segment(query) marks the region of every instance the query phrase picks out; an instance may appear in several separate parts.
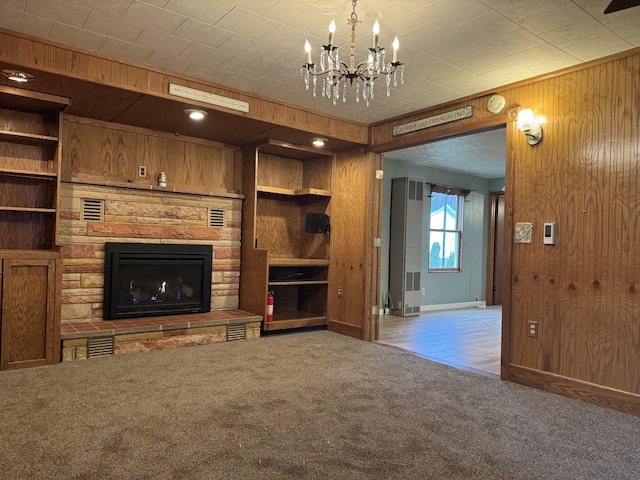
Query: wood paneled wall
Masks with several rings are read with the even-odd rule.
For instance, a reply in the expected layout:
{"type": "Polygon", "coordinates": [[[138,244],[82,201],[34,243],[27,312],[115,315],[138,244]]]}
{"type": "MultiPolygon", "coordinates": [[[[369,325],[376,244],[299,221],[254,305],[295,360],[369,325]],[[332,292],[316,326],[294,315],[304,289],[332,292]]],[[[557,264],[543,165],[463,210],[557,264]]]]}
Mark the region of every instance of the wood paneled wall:
{"type": "Polygon", "coordinates": [[[380,155],[366,152],[362,149],[355,149],[337,154],[334,162],[331,207],[331,258],[329,293],[329,329],[367,340],[375,340],[378,313],[379,283],[379,249],[375,243],[375,238],[381,236],[380,222],[382,181],[376,179],[376,170],[382,169],[382,160],[380,155]],[[338,296],[338,286],[341,292],[338,296]]]}
{"type": "Polygon", "coordinates": [[[240,191],[241,185],[241,160],[238,148],[198,139],[173,136],[159,132],[65,115],[62,122],[63,152],[62,171],[64,179],[92,178],[133,183],[143,185],[157,185],[159,173],[165,171],[168,189],[178,187],[184,190],[193,187],[231,193],[240,191]],[[138,168],[141,164],[147,168],[147,178],[138,178],[138,168]]]}
{"type": "MultiPolygon", "coordinates": [[[[640,415],[640,273],[640,219],[639,162],[640,158],[640,48],[627,53],[531,81],[519,83],[496,91],[507,98],[508,109],[529,108],[546,119],[543,123],[544,139],[536,146],[529,146],[510,115],[501,116],[508,124],[507,147],[505,255],[509,258],[506,272],[508,297],[504,305],[503,358],[503,378],[640,415]],[[513,244],[513,230],[516,222],[532,222],[534,240],[529,244],[513,244]],[[544,222],[557,222],[557,240],[554,246],[542,245],[542,231],[544,222]],[[539,338],[528,337],[528,321],[539,321],[539,338]]],[[[476,116],[472,119],[415,133],[405,140],[390,137],[391,126],[439,112],[421,112],[417,115],[374,127],[372,139],[378,150],[387,150],[403,141],[408,143],[444,135],[458,134],[501,119],[487,112],[486,96],[442,106],[440,112],[470,104],[476,105],[476,116]]]]}

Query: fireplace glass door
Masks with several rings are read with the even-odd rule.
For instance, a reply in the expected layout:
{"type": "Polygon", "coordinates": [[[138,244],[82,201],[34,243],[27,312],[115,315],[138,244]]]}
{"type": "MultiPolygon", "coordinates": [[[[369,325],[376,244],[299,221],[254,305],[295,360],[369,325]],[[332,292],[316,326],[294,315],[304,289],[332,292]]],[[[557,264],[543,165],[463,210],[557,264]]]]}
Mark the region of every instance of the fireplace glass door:
{"type": "Polygon", "coordinates": [[[133,318],[138,317],[206,312],[210,311],[212,250],[211,245],[136,244],[118,243],[107,243],[105,255],[105,319],[133,318]]]}

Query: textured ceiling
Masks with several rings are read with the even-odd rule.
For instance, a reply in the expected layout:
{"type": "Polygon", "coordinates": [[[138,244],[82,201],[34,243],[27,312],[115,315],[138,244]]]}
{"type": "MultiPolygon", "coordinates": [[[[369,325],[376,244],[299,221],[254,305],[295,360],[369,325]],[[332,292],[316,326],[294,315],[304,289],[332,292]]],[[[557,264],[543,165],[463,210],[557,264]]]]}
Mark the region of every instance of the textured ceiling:
{"type": "MultiPolygon", "coordinates": [[[[0,0],[0,23],[1,27],[172,72],[176,72],[368,124],[463,97],[640,46],[640,6],[604,15],[610,0],[386,0],[358,0],[357,61],[363,60],[371,41],[371,26],[377,18],[381,25],[381,45],[389,48],[395,34],[400,38],[400,60],[406,65],[405,84],[393,89],[389,98],[380,84],[372,105],[357,104],[351,91],[346,104],[335,105],[306,91],[300,75],[305,37],[311,42],[316,62],[320,46],[326,42],[328,23],[336,19],[335,43],[340,47],[343,60],[348,52],[349,30],[346,21],[352,10],[351,0],[0,0]]],[[[504,128],[489,132],[456,138],[385,154],[388,158],[490,178],[504,177],[505,149],[504,128]]]]}
{"type": "Polygon", "coordinates": [[[0,26],[16,31],[170,71],[177,72],[365,123],[375,122],[611,54],[640,46],[640,6],[604,16],[608,0],[360,0],[356,9],[361,23],[357,29],[358,61],[363,59],[371,41],[371,28],[376,17],[381,25],[381,45],[388,47],[396,34],[401,39],[400,60],[406,64],[406,82],[386,97],[383,88],[378,88],[375,101],[368,107],[348,95],[347,104],[334,106],[328,101],[313,97],[304,88],[299,69],[304,60],[303,43],[308,37],[317,61],[320,44],[326,43],[327,27],[332,18],[338,23],[334,42],[341,48],[343,59],[348,51],[349,31],[346,21],[353,7],[350,0],[107,0],[1,0],[0,5],[0,26]]]}
{"type": "Polygon", "coordinates": [[[410,148],[385,153],[385,159],[396,160],[486,178],[499,178],[505,176],[506,153],[506,126],[490,131],[441,140],[410,148]]]}

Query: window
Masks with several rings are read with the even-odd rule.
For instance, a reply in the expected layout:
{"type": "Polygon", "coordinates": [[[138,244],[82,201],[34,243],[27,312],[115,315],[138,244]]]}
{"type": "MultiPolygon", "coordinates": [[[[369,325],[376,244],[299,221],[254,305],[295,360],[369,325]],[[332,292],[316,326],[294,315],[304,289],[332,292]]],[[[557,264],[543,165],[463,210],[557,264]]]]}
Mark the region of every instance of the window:
{"type": "Polygon", "coordinates": [[[444,271],[460,271],[462,221],[462,209],[464,201],[464,194],[438,192],[439,187],[432,188],[430,212],[429,251],[429,270],[444,271]]]}

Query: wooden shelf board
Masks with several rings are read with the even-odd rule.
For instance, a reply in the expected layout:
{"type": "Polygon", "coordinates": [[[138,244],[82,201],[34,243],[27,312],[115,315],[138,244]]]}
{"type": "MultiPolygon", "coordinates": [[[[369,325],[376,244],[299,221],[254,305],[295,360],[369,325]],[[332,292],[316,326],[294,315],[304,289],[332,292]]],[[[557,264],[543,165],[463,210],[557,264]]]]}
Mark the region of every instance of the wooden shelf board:
{"type": "Polygon", "coordinates": [[[3,108],[34,112],[32,113],[55,112],[62,111],[68,107],[71,103],[70,99],[65,97],[33,91],[12,87],[0,85],[0,97],[2,101],[3,108]]]}
{"type": "Polygon", "coordinates": [[[313,326],[327,325],[328,321],[326,316],[316,315],[308,312],[300,311],[288,311],[284,312],[275,312],[274,317],[272,322],[263,321],[263,327],[265,331],[269,331],[304,327],[313,326]]]}
{"type": "Polygon", "coordinates": [[[0,130],[0,140],[8,141],[16,143],[38,143],[45,142],[54,143],[59,141],[58,137],[36,134],[3,130],[0,130]]]}
{"type": "Polygon", "coordinates": [[[258,185],[256,188],[258,192],[263,193],[268,193],[282,195],[291,196],[295,196],[295,190],[275,187],[265,186],[258,185]]]}
{"type": "Polygon", "coordinates": [[[329,266],[329,260],[327,259],[294,258],[274,257],[269,257],[269,266],[316,266],[320,267],[325,266],[329,266]]]}
{"type": "Polygon", "coordinates": [[[276,280],[268,282],[269,286],[285,286],[308,285],[326,285],[329,283],[328,280],[306,280],[303,279],[299,280],[292,280],[278,281],[276,280]]]}
{"type": "Polygon", "coordinates": [[[259,149],[258,150],[268,154],[303,160],[323,156],[329,157],[333,156],[333,152],[330,151],[309,146],[293,144],[291,143],[274,139],[265,139],[254,146],[259,149]]]}
{"type": "Polygon", "coordinates": [[[55,213],[56,209],[43,208],[31,207],[25,207],[5,206],[0,206],[0,211],[6,211],[25,212],[48,213],[55,213]]]}
{"type": "Polygon", "coordinates": [[[54,179],[58,176],[56,173],[44,172],[40,171],[24,170],[0,168],[0,174],[5,174],[15,176],[34,177],[39,178],[54,179]]]}
{"type": "Polygon", "coordinates": [[[331,193],[329,191],[321,189],[311,188],[308,188],[304,189],[296,190],[296,195],[307,195],[320,196],[331,197],[331,193]]]}
{"type": "Polygon", "coordinates": [[[266,193],[282,195],[289,196],[316,196],[331,197],[331,193],[326,190],[313,188],[299,189],[298,190],[267,186],[262,185],[258,185],[256,188],[258,192],[262,193],[266,193]]]}

